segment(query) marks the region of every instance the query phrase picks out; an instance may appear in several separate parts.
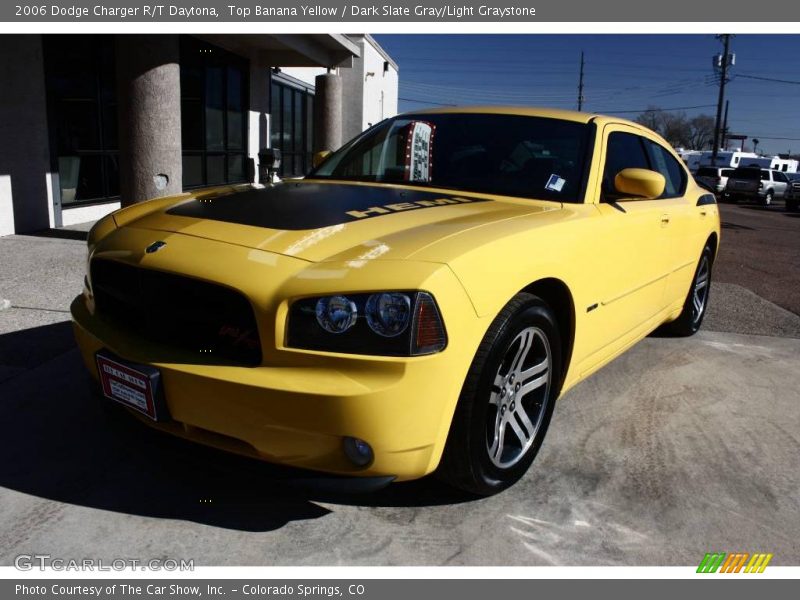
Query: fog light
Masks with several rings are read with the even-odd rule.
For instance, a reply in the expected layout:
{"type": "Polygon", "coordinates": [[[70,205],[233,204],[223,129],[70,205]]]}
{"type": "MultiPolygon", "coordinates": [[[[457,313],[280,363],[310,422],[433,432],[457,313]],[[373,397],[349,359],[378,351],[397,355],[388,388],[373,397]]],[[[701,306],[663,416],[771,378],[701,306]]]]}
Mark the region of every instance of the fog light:
{"type": "Polygon", "coordinates": [[[355,465],[359,467],[367,467],[373,460],[374,456],[373,451],[368,443],[358,438],[350,437],[345,437],[343,443],[345,455],[355,465]]]}

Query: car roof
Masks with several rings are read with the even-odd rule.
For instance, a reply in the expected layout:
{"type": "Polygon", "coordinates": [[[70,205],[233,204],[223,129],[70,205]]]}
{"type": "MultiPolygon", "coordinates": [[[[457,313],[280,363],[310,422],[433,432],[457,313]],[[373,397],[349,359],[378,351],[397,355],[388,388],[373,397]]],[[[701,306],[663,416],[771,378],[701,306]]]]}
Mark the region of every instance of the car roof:
{"type": "Polygon", "coordinates": [[[626,119],[595,113],[582,112],[560,109],[540,107],[496,105],[482,105],[478,106],[454,106],[431,108],[404,112],[403,115],[437,114],[498,114],[528,116],[559,119],[583,123],[588,123],[593,120],[626,124],[644,130],[649,130],[642,125],[626,119]]]}

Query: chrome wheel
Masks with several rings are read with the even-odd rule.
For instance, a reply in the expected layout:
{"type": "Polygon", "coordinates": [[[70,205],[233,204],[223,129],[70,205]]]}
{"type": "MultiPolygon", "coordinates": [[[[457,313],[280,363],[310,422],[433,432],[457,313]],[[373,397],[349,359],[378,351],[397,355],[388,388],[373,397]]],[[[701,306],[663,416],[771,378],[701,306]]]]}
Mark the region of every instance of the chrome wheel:
{"type": "Polygon", "coordinates": [[[699,323],[705,310],[708,296],[710,277],[710,260],[706,254],[702,258],[693,287],[692,299],[693,307],[692,320],[694,324],[699,323]]]}
{"type": "Polygon", "coordinates": [[[551,363],[552,359],[549,341],[543,331],[536,327],[526,327],[514,338],[505,353],[494,379],[489,401],[486,428],[486,448],[491,462],[497,467],[504,469],[512,467],[523,458],[534,443],[546,412],[546,405],[549,400],[551,363]]]}

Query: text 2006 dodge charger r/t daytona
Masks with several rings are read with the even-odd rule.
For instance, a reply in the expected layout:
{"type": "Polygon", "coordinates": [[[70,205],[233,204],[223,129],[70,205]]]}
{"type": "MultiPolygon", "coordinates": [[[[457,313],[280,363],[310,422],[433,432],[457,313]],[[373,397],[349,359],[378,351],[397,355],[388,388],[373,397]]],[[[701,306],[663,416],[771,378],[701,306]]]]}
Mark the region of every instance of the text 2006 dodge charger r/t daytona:
{"type": "Polygon", "coordinates": [[[99,221],[90,233],[86,289],[71,305],[75,331],[84,361],[105,393],[156,428],[203,443],[277,463],[342,475],[407,480],[438,471],[453,484],[474,493],[491,494],[512,484],[528,469],[543,441],[557,397],[661,325],[676,335],[690,335],[699,329],[708,301],[711,270],[719,239],[719,216],[715,198],[697,185],[667,143],[649,129],[615,118],[562,111],[513,108],[455,108],[402,115],[382,122],[331,155],[305,179],[268,185],[220,188],[135,204],[99,221]]]}

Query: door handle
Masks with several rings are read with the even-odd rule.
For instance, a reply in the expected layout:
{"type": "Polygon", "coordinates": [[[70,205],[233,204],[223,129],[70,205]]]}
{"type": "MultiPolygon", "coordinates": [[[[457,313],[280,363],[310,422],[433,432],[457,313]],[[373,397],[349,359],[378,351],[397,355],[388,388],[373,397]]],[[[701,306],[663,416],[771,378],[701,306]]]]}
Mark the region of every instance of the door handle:
{"type": "Polygon", "coordinates": [[[670,220],[670,215],[668,214],[663,214],[661,217],[661,224],[662,226],[666,226],[669,224],[670,220]]]}

